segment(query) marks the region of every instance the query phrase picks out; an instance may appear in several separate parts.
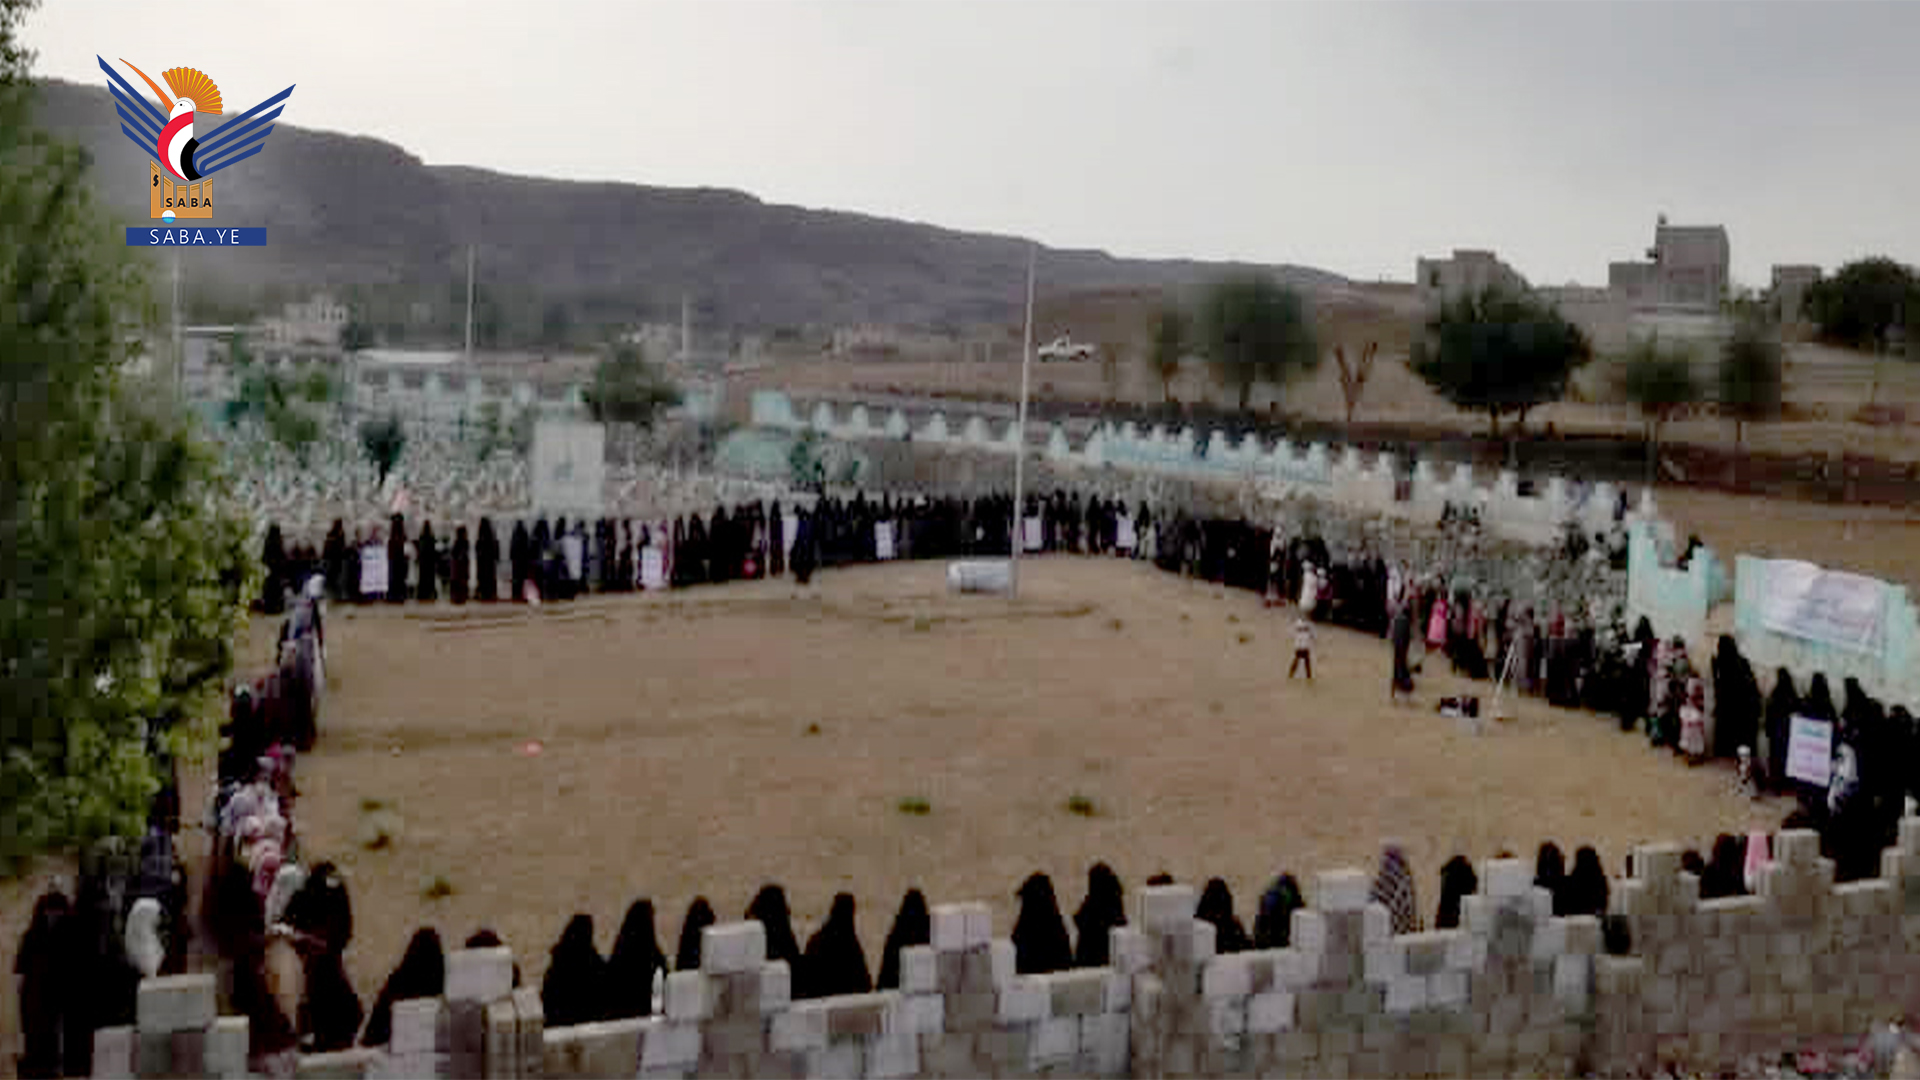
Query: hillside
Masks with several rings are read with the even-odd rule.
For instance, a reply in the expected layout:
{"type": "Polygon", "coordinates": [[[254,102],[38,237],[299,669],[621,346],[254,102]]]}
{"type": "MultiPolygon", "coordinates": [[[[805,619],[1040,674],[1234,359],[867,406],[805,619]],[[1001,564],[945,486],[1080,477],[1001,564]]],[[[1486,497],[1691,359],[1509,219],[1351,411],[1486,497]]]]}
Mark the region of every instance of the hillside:
{"type": "MultiPolygon", "coordinates": [[[[411,323],[420,336],[448,331],[463,300],[465,246],[476,244],[484,290],[482,335],[527,336],[548,320],[574,324],[677,317],[683,291],[702,302],[702,320],[753,328],[874,322],[932,327],[1002,322],[1015,317],[1024,295],[1026,240],[845,213],[768,204],[740,191],[558,181],[423,163],[400,146],[280,123],[263,153],[215,179],[216,223],[268,226],[271,247],[181,254],[186,275],[200,291],[217,284],[244,289],[253,304],[322,287],[358,295],[381,325],[411,323]],[[402,315],[416,304],[429,305],[431,316],[402,315]]],[[[102,87],[50,81],[41,88],[40,117],[45,125],[77,141],[93,155],[95,190],[127,224],[145,224],[145,158],[120,132],[110,94],[102,87]]],[[[1188,261],[1119,259],[1100,251],[1042,249],[1047,291],[1185,286],[1237,267],[1188,261]]],[[[1307,267],[1268,267],[1283,282],[1314,290],[1345,284],[1339,276],[1307,267]]]]}

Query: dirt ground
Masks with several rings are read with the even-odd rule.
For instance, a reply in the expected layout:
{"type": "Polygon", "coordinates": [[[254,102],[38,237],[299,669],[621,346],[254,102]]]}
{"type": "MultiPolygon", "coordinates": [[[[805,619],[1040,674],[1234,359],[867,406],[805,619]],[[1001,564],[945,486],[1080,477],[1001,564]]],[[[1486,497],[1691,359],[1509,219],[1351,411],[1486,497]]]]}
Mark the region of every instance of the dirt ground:
{"type": "MultiPolygon", "coordinates": [[[[988,900],[998,935],[1011,931],[1014,888],[1034,869],[1052,874],[1070,915],[1094,860],[1110,861],[1131,891],[1160,869],[1188,883],[1224,875],[1249,926],[1262,889],[1282,869],[1300,876],[1311,900],[1314,872],[1351,865],[1373,872],[1383,839],[1398,838],[1418,870],[1422,912],[1431,919],[1440,864],[1457,851],[1479,859],[1508,848],[1530,860],[1541,840],[1596,845],[1616,872],[1631,844],[1670,839],[1705,847],[1716,832],[1776,825],[1785,808],[1737,798],[1725,767],[1690,768],[1606,720],[1521,702],[1514,720],[1475,737],[1433,713],[1431,702],[1462,687],[1431,668],[1420,685],[1420,708],[1388,705],[1383,643],[1323,627],[1314,682],[1286,680],[1291,613],[1263,610],[1255,596],[1182,581],[1139,563],[1055,557],[1028,562],[1020,601],[945,595],[943,563],[912,563],[823,573],[807,591],[786,582],[745,583],[660,597],[596,598],[542,608],[338,608],[330,625],[331,689],[318,748],[299,762],[296,820],[305,857],[345,866],[357,912],[348,968],[368,1003],[416,926],[434,925],[452,945],[483,924],[499,930],[536,983],[562,925],[576,910],[594,915],[604,951],[631,899],[652,896],[669,952],[690,899],[704,893],[725,919],[738,917],[761,882],[785,884],[803,943],[839,889],[853,892],[872,964],[903,890],[917,884],[934,901],[988,900]],[[390,847],[370,852],[357,843],[368,799],[385,804],[401,821],[390,847]],[[444,875],[453,895],[424,899],[423,882],[444,875]],[[1064,809],[1074,794],[1093,801],[1091,818],[1064,809]],[[925,817],[899,810],[906,798],[927,800],[925,817]]],[[[0,964],[10,965],[38,881],[14,883],[0,897],[0,964]]],[[[246,662],[264,663],[272,627],[253,626],[246,662]]],[[[184,845],[197,864],[206,841],[191,831],[184,845]]],[[[0,1017],[15,1042],[13,994],[0,1017]]]]}

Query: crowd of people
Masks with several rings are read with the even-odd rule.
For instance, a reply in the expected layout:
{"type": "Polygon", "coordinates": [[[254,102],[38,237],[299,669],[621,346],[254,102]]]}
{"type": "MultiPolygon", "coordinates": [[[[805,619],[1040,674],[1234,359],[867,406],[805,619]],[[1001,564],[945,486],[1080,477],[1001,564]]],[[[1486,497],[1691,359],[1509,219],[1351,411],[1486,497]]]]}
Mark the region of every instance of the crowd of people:
{"type": "MultiPolygon", "coordinates": [[[[147,831],[135,852],[112,837],[88,852],[81,862],[72,898],[58,883],[38,897],[16,961],[25,1046],[17,1068],[21,1077],[90,1076],[95,1029],[133,1023],[140,979],[186,972],[195,940],[231,965],[230,1000],[249,1016],[270,1017],[268,983],[248,976],[263,971],[291,972],[284,953],[294,939],[281,930],[282,912],[325,905],[316,895],[340,881],[329,866],[301,871],[293,824],[293,759],[316,741],[324,668],[324,625],[318,587],[298,592],[280,630],[275,668],[235,689],[216,765],[216,780],[204,825],[213,841],[198,929],[190,922],[187,874],[178,853],[181,812],[177,767],[161,752],[160,725],[150,725],[150,743],[164,783],[151,803],[147,831]]],[[[285,978],[286,985],[327,996],[325,959],[307,961],[297,981],[285,978]]],[[[256,1046],[285,1042],[294,1027],[255,1023],[256,1046]]],[[[338,950],[331,953],[335,986],[348,987],[338,950]]]]}

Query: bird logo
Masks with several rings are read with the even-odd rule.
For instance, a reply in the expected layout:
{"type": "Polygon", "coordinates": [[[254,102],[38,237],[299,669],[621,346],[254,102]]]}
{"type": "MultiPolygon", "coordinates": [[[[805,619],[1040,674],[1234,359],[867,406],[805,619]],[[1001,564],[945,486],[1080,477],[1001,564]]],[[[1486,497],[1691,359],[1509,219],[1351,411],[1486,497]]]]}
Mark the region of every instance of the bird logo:
{"type": "Polygon", "coordinates": [[[160,105],[157,109],[103,59],[97,56],[101,69],[108,75],[123,133],[158,163],[152,170],[154,217],[172,221],[177,206],[185,217],[207,217],[211,211],[209,176],[259,153],[293,91],[293,85],[208,132],[196,132],[196,116],[222,116],[225,111],[220,89],[206,73],[192,67],[176,67],[160,72],[164,87],[128,61],[121,61],[152,89],[160,105]],[[193,185],[192,192],[176,189],[176,185],[193,185]]]}

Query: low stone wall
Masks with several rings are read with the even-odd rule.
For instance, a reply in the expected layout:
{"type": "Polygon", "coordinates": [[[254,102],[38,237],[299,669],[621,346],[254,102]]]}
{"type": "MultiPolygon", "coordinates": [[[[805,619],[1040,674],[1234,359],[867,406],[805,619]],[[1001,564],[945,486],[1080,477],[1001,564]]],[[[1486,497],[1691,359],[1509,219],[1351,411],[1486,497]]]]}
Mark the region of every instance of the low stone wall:
{"type": "MultiPolygon", "coordinates": [[[[1750,1054],[1852,1035],[1920,1006],[1920,819],[1906,819],[1878,879],[1835,886],[1814,832],[1783,832],[1755,896],[1703,902],[1674,845],[1640,847],[1633,878],[1612,882],[1612,908],[1632,929],[1632,955],[1603,955],[1600,919],[1551,916],[1551,898],[1520,860],[1492,860],[1480,866],[1481,894],[1465,900],[1462,928],[1393,936],[1385,907],[1368,902],[1369,878],[1353,869],[1320,875],[1309,908],[1294,913],[1290,948],[1215,956],[1214,927],[1194,919],[1195,893],[1189,886],[1150,887],[1137,895],[1134,924],[1112,932],[1113,966],[1042,976],[1016,975],[1012,943],[994,938],[985,904],[936,906],[931,945],[903,950],[901,990],[795,1003],[786,964],[766,961],[764,930],[755,922],[707,929],[701,969],[669,976],[664,1016],[545,1030],[537,991],[511,989],[512,955],[504,948],[450,954],[446,998],[396,1005],[391,1047],[301,1058],[300,1077],[566,1077],[1355,1076],[1638,1075],[1667,1064],[1717,1071],[1750,1054]]],[[[152,979],[141,986],[138,1026],[97,1033],[97,1075],[240,1076],[246,1023],[215,1016],[211,977],[152,979]]]]}

